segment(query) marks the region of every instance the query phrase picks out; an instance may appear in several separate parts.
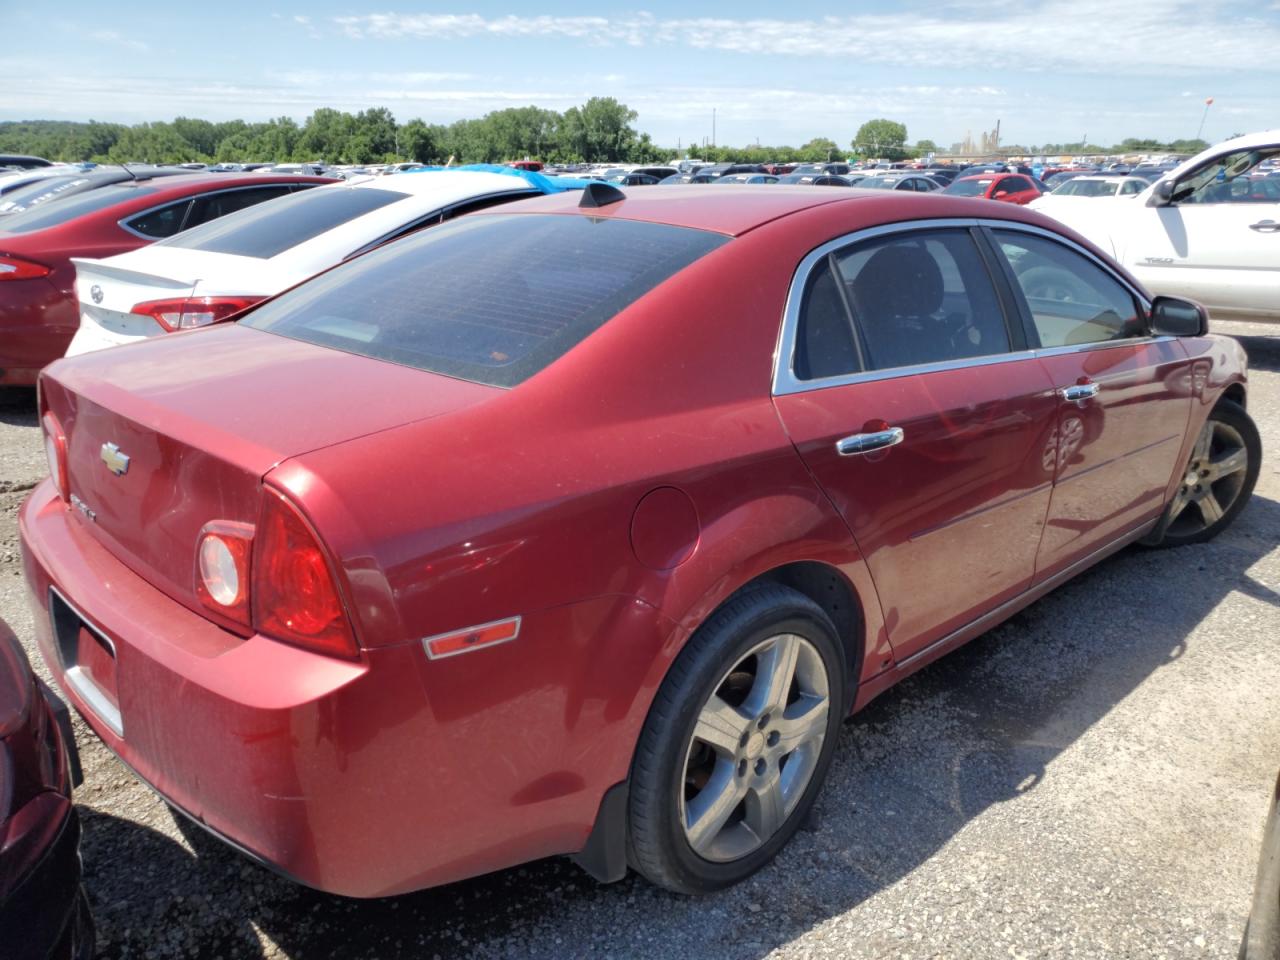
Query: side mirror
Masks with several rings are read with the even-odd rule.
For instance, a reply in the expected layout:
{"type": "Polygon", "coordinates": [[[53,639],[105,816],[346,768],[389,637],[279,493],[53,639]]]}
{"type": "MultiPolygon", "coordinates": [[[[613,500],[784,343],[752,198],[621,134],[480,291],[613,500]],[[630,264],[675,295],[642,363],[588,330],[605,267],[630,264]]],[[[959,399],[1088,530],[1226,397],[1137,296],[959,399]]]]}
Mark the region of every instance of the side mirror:
{"type": "Polygon", "coordinates": [[[1208,333],[1209,325],[1209,317],[1205,307],[1193,301],[1167,296],[1158,296],[1153,301],[1150,314],[1150,326],[1153,335],[1183,337],[1202,336],[1208,333]]]}
{"type": "Polygon", "coordinates": [[[1162,207],[1171,205],[1175,184],[1172,180],[1161,180],[1156,183],[1150,201],[1150,206],[1162,207]]]}

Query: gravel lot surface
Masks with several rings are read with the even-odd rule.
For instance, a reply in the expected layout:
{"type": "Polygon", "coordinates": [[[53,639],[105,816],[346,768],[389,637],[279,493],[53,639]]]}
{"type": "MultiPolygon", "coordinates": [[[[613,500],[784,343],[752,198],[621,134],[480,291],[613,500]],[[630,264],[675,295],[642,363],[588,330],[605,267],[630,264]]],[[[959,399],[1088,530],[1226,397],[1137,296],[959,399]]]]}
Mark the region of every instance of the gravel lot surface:
{"type": "MultiPolygon", "coordinates": [[[[1213,543],[1174,551],[1126,550],[882,697],[846,726],[813,830],[801,833],[776,863],[736,890],[698,900],[676,898],[633,878],[601,887],[565,861],[543,862],[448,887],[381,901],[348,901],[297,888],[181,823],[76,720],[86,780],[77,797],[85,822],[83,856],[103,957],[256,957],[785,958],[1234,957],[1249,902],[1264,817],[1280,754],[1280,328],[1221,324],[1218,328],[1243,337],[1253,359],[1249,409],[1260,425],[1267,456],[1254,499],[1232,529],[1213,543]]],[[[20,572],[15,510],[45,469],[32,391],[0,392],[0,616],[16,630],[42,674],[20,572]]]]}

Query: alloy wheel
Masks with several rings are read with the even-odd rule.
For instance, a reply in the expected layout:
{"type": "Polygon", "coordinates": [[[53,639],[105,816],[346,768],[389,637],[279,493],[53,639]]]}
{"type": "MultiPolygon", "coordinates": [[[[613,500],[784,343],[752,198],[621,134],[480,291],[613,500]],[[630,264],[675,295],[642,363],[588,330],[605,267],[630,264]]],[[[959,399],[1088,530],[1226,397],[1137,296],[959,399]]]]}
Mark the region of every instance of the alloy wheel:
{"type": "Polygon", "coordinates": [[[1244,489],[1249,460],[1248,450],[1242,435],[1235,427],[1211,416],[1198,436],[1181,483],[1171,505],[1167,533],[1179,537],[1194,535],[1218,522],[1229,511],[1244,489]]]}
{"type": "Polygon", "coordinates": [[[782,827],[801,799],[818,764],[827,727],[831,685],[823,659],[810,641],[796,634],[780,634],[758,644],[727,671],[699,711],[685,755],[680,811],[685,836],[692,850],[706,860],[721,862],[738,859],[761,847],[782,827]]]}

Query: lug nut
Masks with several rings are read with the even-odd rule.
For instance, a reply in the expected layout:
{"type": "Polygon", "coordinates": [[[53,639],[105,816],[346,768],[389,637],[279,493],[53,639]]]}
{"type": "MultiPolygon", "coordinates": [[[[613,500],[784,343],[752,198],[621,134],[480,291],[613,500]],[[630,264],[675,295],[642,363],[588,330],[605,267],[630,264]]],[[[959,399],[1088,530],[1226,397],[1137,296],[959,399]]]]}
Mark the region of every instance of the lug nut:
{"type": "Polygon", "coordinates": [[[739,762],[738,766],[737,775],[741,777],[745,776],[747,769],[747,761],[744,759],[739,762]]]}
{"type": "Polygon", "coordinates": [[[770,719],[769,713],[764,715],[760,717],[757,723],[758,728],[762,730],[766,727],[770,719]]]}
{"type": "Polygon", "coordinates": [[[749,734],[744,732],[740,738],[740,747],[744,747],[747,745],[749,738],[749,734]]]}
{"type": "Polygon", "coordinates": [[[767,764],[764,758],[761,758],[756,761],[754,769],[757,775],[762,775],[766,772],[767,764]]]}
{"type": "Polygon", "coordinates": [[[771,748],[776,746],[780,739],[780,733],[776,730],[769,733],[766,743],[771,748]]]}

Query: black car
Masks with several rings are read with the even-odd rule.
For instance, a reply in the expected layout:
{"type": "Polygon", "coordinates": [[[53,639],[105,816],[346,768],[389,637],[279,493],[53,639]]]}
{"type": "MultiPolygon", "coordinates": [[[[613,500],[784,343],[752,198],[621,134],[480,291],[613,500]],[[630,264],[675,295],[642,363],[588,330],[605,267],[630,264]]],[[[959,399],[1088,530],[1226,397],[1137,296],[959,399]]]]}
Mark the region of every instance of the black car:
{"type": "Polygon", "coordinates": [[[796,174],[809,174],[848,175],[852,169],[849,164],[841,162],[828,162],[826,163],[814,163],[798,165],[791,173],[796,174]]]}
{"type": "Polygon", "coordinates": [[[25,211],[41,205],[112,184],[133,180],[144,180],[165,176],[189,174],[190,171],[178,168],[142,167],[98,168],[83,172],[73,172],[45,177],[5,194],[0,203],[0,217],[25,211]]]}
{"type": "Polygon", "coordinates": [[[648,174],[637,172],[626,172],[605,178],[605,182],[621,186],[633,186],[654,185],[660,182],[659,178],[648,174]]]}
{"type": "Polygon", "coordinates": [[[725,162],[700,167],[695,171],[695,175],[716,178],[729,174],[744,173],[766,173],[764,166],[759,164],[729,163],[725,162]]]}
{"type": "Polygon", "coordinates": [[[851,185],[849,181],[839,176],[824,174],[815,174],[794,173],[778,178],[777,183],[782,184],[822,186],[838,186],[847,187],[851,185]]]}
{"type": "Polygon", "coordinates": [[[82,960],[93,956],[95,936],[87,900],[82,888],[79,849],[80,825],[72,800],[73,783],[79,783],[79,769],[67,707],[32,672],[21,646],[6,625],[0,620],[0,952],[6,960],[82,960]]]}
{"type": "Polygon", "coordinates": [[[920,171],[920,174],[936,181],[943,187],[949,186],[958,176],[958,171],[953,169],[945,169],[931,168],[920,171]]]}
{"type": "Polygon", "coordinates": [[[956,179],[969,176],[993,173],[1017,173],[1032,176],[1033,172],[1029,166],[1018,164],[1010,164],[1002,162],[979,164],[967,167],[960,171],[956,179]]]}

